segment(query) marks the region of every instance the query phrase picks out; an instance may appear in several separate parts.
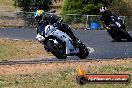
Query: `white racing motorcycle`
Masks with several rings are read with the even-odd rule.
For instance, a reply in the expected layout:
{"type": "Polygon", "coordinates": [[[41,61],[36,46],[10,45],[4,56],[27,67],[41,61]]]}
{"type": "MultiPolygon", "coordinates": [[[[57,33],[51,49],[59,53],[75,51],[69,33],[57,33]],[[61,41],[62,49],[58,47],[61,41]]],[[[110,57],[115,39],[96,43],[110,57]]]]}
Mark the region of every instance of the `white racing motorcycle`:
{"type": "Polygon", "coordinates": [[[44,38],[45,38],[43,44],[46,49],[59,59],[66,59],[68,55],[69,56],[77,56],[81,59],[85,59],[89,54],[88,48],[87,48],[79,39],[78,44],[77,46],[74,45],[72,39],[65,33],[58,29],[58,27],[54,27],[51,25],[47,25],[45,28],[44,35],[45,33],[44,38]]]}

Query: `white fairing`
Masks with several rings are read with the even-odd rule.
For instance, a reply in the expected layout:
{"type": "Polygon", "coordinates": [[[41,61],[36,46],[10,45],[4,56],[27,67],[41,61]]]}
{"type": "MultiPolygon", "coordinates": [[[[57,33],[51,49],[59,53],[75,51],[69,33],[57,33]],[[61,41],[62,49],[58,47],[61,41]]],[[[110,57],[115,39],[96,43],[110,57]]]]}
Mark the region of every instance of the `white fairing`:
{"type": "Polygon", "coordinates": [[[45,34],[45,37],[47,37],[54,31],[54,27],[51,25],[47,25],[45,28],[45,32],[44,30],[45,34]]]}
{"type": "Polygon", "coordinates": [[[55,36],[64,42],[66,42],[66,54],[77,53],[79,52],[79,49],[74,47],[71,42],[72,40],[67,34],[61,31],[55,27],[54,27],[51,25],[47,25],[45,28],[45,37],[49,37],[47,36],[51,35],[55,36]]]}

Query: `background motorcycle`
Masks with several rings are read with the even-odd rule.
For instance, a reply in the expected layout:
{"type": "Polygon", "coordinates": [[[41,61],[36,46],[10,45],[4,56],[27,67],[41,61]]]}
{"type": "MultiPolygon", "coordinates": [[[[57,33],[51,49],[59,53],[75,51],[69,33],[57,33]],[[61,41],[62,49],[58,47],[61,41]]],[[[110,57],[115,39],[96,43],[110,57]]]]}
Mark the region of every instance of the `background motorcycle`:
{"type": "Polygon", "coordinates": [[[122,41],[122,39],[129,40],[127,41],[132,41],[132,39],[128,32],[127,31],[125,26],[120,18],[115,16],[110,17],[112,18],[112,24],[110,24],[110,29],[107,30],[107,31],[112,38],[117,41],[122,41]]]}
{"type": "Polygon", "coordinates": [[[79,40],[77,44],[79,45],[74,45],[72,39],[65,33],[58,29],[60,28],[58,26],[54,27],[51,25],[47,25],[45,28],[45,32],[44,30],[45,34],[44,32],[45,36],[44,34],[45,39],[43,43],[45,48],[47,48],[48,52],[49,51],[55,56],[59,59],[66,59],[68,55],[69,56],[77,56],[81,59],[85,59],[89,54],[88,48],[79,40]]]}

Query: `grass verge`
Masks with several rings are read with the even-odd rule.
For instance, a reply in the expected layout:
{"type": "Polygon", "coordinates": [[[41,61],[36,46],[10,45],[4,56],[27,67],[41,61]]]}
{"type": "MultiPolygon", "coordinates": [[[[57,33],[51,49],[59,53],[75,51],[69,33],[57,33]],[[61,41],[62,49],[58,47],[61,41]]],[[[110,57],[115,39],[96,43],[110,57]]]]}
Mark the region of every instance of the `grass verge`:
{"type": "Polygon", "coordinates": [[[36,41],[32,41],[18,40],[2,39],[0,39],[0,61],[9,61],[15,59],[19,60],[20,59],[26,59],[45,57],[49,56],[51,54],[46,53],[46,52],[43,47],[43,45],[42,45],[36,41]]]}
{"type": "Polygon", "coordinates": [[[3,88],[42,88],[132,88],[132,82],[129,84],[87,84],[82,86],[76,83],[77,68],[79,64],[80,65],[85,68],[88,74],[125,74],[123,73],[132,75],[132,60],[112,60],[110,61],[96,61],[86,62],[64,63],[66,64],[62,63],[44,64],[25,65],[13,65],[7,66],[9,65],[0,66],[0,71],[1,69],[0,76],[0,87],[3,88]]]}

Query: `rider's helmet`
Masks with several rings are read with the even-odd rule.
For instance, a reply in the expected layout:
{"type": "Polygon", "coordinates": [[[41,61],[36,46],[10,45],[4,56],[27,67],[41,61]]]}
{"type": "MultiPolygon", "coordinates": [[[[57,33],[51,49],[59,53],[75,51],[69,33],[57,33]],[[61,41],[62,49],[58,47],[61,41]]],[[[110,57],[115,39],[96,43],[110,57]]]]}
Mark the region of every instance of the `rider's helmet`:
{"type": "Polygon", "coordinates": [[[104,15],[108,13],[108,11],[107,7],[104,7],[104,6],[100,8],[100,12],[103,16],[104,15]]]}
{"type": "Polygon", "coordinates": [[[41,24],[43,19],[44,10],[36,10],[36,11],[34,15],[35,18],[37,23],[41,24]]]}
{"type": "Polygon", "coordinates": [[[44,12],[44,10],[36,10],[35,14],[33,15],[36,17],[43,16],[44,12]]]}

